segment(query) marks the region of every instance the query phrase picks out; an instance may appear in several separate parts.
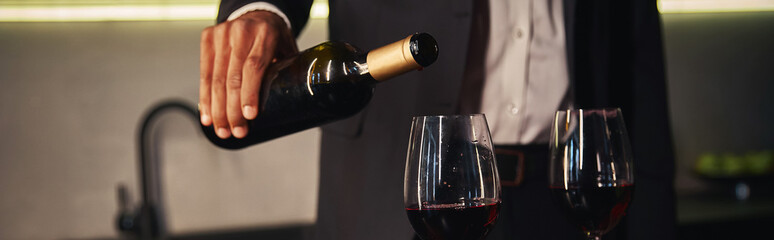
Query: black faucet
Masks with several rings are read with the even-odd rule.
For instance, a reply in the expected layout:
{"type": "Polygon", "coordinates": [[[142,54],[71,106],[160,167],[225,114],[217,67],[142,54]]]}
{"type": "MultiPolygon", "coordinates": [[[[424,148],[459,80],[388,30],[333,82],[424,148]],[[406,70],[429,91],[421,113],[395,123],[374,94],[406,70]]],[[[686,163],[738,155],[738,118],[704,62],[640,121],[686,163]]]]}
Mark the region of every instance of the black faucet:
{"type": "Polygon", "coordinates": [[[195,123],[198,123],[198,111],[189,104],[179,100],[167,100],[156,105],[149,111],[145,114],[137,134],[137,139],[139,159],[139,173],[141,181],[142,202],[139,208],[133,209],[130,206],[130,199],[128,191],[123,184],[119,184],[118,188],[119,214],[116,220],[117,228],[126,236],[139,239],[163,239],[166,235],[166,231],[163,204],[161,194],[161,182],[158,156],[152,155],[146,150],[151,146],[148,142],[148,132],[157,117],[162,114],[170,110],[180,110],[193,119],[195,123]]]}

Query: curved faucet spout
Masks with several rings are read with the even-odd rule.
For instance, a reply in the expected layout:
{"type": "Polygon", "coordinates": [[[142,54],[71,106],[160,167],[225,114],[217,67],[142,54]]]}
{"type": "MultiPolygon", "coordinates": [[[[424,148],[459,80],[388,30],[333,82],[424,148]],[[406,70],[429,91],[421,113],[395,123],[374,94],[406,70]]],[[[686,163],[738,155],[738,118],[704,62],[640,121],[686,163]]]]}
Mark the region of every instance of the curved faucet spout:
{"type": "MultiPolygon", "coordinates": [[[[191,105],[179,100],[167,100],[156,105],[147,112],[144,116],[137,134],[137,143],[139,159],[139,173],[141,181],[142,205],[133,213],[127,213],[127,206],[121,206],[123,212],[119,214],[118,225],[119,230],[131,233],[141,239],[161,239],[165,234],[165,221],[161,193],[160,160],[156,158],[147,150],[152,146],[148,138],[148,134],[156,119],[163,113],[172,110],[180,110],[188,116],[192,117],[197,124],[198,122],[198,112],[191,105]]],[[[119,199],[122,204],[128,203],[126,190],[121,190],[119,186],[119,198],[125,199],[119,199]]]]}

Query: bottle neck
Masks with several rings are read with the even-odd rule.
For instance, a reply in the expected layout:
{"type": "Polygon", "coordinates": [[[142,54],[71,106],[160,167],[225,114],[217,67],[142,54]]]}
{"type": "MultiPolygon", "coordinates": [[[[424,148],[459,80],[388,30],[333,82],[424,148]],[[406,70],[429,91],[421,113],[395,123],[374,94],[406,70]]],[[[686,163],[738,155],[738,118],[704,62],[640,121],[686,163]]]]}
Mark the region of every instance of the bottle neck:
{"type": "Polygon", "coordinates": [[[347,75],[362,76],[366,77],[372,81],[375,81],[373,77],[370,72],[370,68],[367,60],[368,52],[358,54],[353,61],[348,61],[343,63],[344,65],[344,69],[343,74],[347,75]]]}

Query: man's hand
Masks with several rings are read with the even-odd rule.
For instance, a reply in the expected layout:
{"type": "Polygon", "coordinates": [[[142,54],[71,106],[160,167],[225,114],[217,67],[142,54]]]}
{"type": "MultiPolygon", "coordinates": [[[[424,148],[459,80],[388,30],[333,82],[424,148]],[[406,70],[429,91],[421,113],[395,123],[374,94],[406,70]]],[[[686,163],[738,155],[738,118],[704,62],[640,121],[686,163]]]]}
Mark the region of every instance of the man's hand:
{"type": "Polygon", "coordinates": [[[213,124],[217,136],[224,139],[232,135],[237,138],[242,138],[246,136],[248,130],[247,121],[255,118],[258,113],[258,95],[264,73],[268,66],[277,59],[285,58],[298,52],[295,40],[289,28],[282,18],[273,13],[265,11],[251,11],[234,20],[229,21],[204,29],[201,36],[200,75],[200,99],[199,104],[202,124],[206,126],[213,124]]]}

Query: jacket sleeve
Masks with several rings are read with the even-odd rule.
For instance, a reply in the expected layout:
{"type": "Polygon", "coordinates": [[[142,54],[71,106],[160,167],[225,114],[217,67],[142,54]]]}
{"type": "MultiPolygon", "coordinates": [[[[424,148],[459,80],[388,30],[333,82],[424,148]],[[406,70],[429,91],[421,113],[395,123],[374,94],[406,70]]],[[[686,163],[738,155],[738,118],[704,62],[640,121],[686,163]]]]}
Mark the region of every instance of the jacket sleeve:
{"type": "MultiPolygon", "coordinates": [[[[291,29],[294,35],[297,36],[303,28],[309,18],[309,13],[313,0],[260,0],[260,1],[269,3],[280,9],[288,18],[291,24],[291,29]]],[[[217,23],[225,22],[231,13],[244,6],[252,2],[260,2],[257,0],[223,0],[220,2],[217,19],[217,23]]]]}

